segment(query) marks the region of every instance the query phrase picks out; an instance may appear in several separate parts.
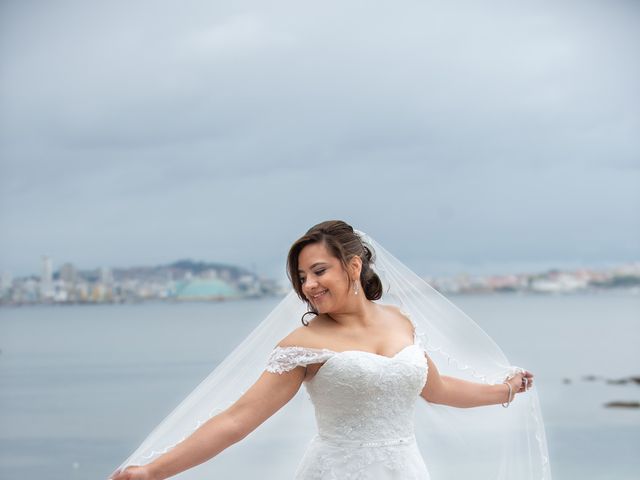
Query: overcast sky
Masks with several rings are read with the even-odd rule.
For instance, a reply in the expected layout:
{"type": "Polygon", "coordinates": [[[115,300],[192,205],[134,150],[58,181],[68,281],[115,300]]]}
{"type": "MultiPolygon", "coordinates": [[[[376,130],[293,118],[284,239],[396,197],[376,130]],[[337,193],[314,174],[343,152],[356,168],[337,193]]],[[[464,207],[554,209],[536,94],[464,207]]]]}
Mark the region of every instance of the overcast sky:
{"type": "Polygon", "coordinates": [[[640,47],[640,3],[636,1],[353,1],[293,2],[237,1],[4,1],[0,5],[0,268],[16,276],[39,272],[41,254],[52,256],[55,269],[68,260],[80,268],[161,264],[183,258],[227,262],[257,269],[259,273],[283,277],[287,247],[311,225],[327,219],[343,219],[376,237],[385,247],[421,274],[516,271],[560,266],[601,265],[640,260],[640,47]]]}

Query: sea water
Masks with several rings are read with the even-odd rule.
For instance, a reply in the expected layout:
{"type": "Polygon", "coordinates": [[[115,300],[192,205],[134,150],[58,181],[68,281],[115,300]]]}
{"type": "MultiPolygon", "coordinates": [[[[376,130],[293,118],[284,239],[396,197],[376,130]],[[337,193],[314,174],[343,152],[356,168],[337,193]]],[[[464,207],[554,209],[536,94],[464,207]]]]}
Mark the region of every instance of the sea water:
{"type": "MultiPolygon", "coordinates": [[[[213,303],[146,303],[126,305],[0,307],[0,478],[28,480],[85,480],[106,478],[139,444],[148,433],[232,350],[281,299],[266,299],[213,303]]],[[[605,408],[604,404],[613,400],[640,401],[640,386],[632,383],[611,385],[608,380],[640,375],[640,297],[622,292],[554,296],[505,294],[449,296],[452,301],[468,314],[499,344],[512,363],[534,372],[546,428],[553,477],[557,479],[636,479],[640,474],[640,409],[605,408]]],[[[224,452],[213,462],[220,462],[222,478],[238,478],[235,473],[224,473],[224,457],[234,452],[224,452]]],[[[257,465],[270,454],[262,447],[251,454],[251,460],[257,465]]]]}

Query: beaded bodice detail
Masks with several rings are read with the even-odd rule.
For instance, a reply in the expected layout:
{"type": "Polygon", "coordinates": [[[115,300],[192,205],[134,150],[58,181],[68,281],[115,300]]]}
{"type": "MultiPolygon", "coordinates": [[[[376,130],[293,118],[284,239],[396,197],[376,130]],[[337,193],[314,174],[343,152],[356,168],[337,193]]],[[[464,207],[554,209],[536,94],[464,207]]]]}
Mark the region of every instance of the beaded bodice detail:
{"type": "Polygon", "coordinates": [[[280,373],[302,366],[319,363],[323,364],[312,378],[305,383],[310,398],[314,406],[319,436],[325,440],[342,444],[380,445],[398,443],[411,438],[414,434],[413,421],[415,405],[419,395],[426,382],[428,371],[428,364],[417,333],[412,343],[390,357],[368,352],[355,350],[336,352],[325,349],[312,349],[301,347],[277,347],[272,353],[267,366],[268,371],[280,373]]]}
{"type": "Polygon", "coordinates": [[[311,442],[296,472],[295,480],[429,480],[429,474],[415,442],[414,429],[414,413],[416,402],[427,380],[428,366],[420,335],[414,323],[414,341],[392,356],[385,356],[365,351],[353,350],[338,352],[326,349],[314,349],[296,346],[274,348],[268,362],[267,370],[274,373],[283,373],[300,366],[322,364],[313,377],[306,381],[305,385],[311,401],[314,405],[318,434],[311,442]]]}
{"type": "Polygon", "coordinates": [[[331,357],[312,379],[305,385],[315,408],[319,435],[324,439],[342,442],[349,441],[379,444],[401,442],[413,436],[413,413],[418,396],[426,380],[426,360],[422,351],[416,344],[405,348],[392,357],[387,357],[366,352],[354,351],[342,352],[331,357]]]}

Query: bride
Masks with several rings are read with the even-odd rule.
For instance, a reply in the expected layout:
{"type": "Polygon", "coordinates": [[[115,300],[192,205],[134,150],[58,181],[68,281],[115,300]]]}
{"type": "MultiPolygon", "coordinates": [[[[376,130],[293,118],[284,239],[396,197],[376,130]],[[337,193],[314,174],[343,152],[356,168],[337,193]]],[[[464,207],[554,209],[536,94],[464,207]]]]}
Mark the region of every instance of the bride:
{"type": "Polygon", "coordinates": [[[468,462],[476,478],[508,479],[519,478],[550,479],[544,432],[535,391],[526,394],[532,399],[521,409],[513,398],[533,387],[532,373],[509,365],[499,348],[474,322],[364,234],[342,221],[325,221],[311,228],[290,247],[286,268],[294,290],[273,312],[148,438],[110,477],[114,480],[159,480],[169,478],[209,460],[245,437],[288,403],[304,383],[315,411],[317,430],[296,470],[295,479],[416,479],[467,478],[457,464],[468,462]],[[258,380],[238,389],[236,367],[241,365],[260,372],[258,380]],[[427,410],[418,410],[419,421],[426,421],[428,440],[421,446],[416,439],[416,404],[423,403],[427,410]],[[263,357],[264,339],[276,333],[280,335],[263,357]],[[289,316],[295,310],[302,325],[292,329],[289,316]],[[223,410],[221,406],[236,394],[234,402],[223,410]],[[447,360],[440,365],[434,363],[434,355],[447,360]]]}

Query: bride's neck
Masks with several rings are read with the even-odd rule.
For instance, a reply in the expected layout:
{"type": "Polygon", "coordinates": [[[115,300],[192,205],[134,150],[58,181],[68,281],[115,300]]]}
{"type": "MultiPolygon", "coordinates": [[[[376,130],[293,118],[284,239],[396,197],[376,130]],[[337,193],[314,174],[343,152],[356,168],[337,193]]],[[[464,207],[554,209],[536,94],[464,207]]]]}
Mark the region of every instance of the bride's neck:
{"type": "Polygon", "coordinates": [[[327,315],[336,322],[345,327],[366,327],[370,325],[378,310],[379,306],[372,301],[363,298],[342,310],[333,312],[327,312],[327,315]]]}

